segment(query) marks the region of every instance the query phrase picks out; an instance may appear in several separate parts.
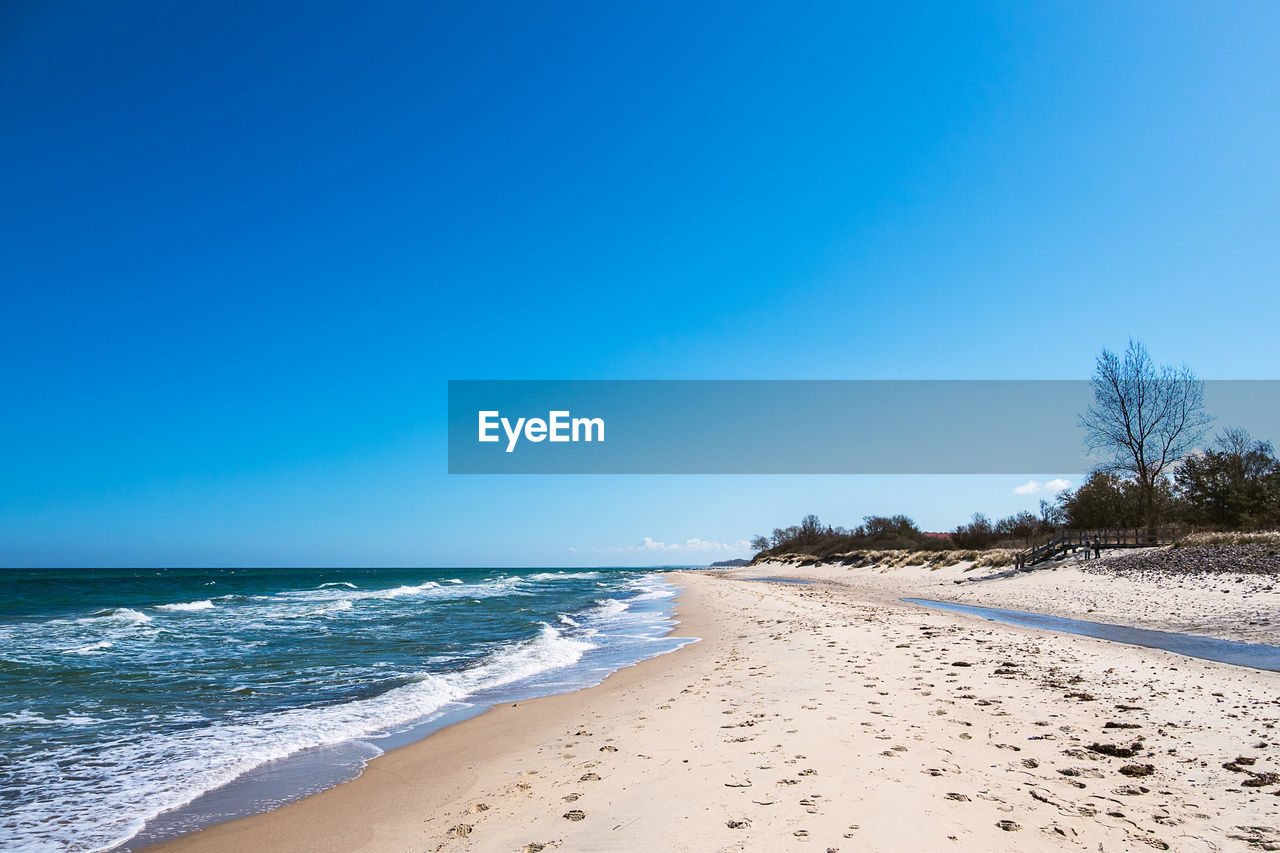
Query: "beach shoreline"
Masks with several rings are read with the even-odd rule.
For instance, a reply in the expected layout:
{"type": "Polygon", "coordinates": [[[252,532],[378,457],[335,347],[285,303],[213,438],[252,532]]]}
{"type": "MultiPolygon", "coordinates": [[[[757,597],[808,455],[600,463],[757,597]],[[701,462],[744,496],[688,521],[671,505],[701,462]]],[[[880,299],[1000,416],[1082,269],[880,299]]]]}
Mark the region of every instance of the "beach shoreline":
{"type": "MultiPolygon", "coordinates": [[[[659,663],[675,655],[689,656],[702,643],[695,642],[615,671],[598,684],[575,691],[498,705],[371,759],[358,777],[273,810],[207,826],[189,834],[136,849],[148,853],[192,853],[246,849],[338,851],[401,849],[407,837],[420,836],[419,819],[405,819],[403,809],[439,810],[465,794],[480,776],[477,768],[499,761],[517,746],[557,726],[559,719],[572,712],[576,697],[584,693],[626,691],[660,670],[659,663]]],[[[699,608],[686,598],[682,587],[677,625],[667,637],[700,640],[707,627],[699,608]]],[[[680,584],[673,574],[665,579],[680,584]]]]}
{"type": "Polygon", "coordinates": [[[904,849],[1019,850],[1102,849],[1255,850],[1280,841],[1280,785],[1270,783],[1280,750],[1271,743],[1280,714],[1278,675],[1078,636],[1054,634],[901,604],[892,595],[866,595],[809,571],[810,584],[746,583],[741,578],[774,573],[757,568],[678,574],[677,632],[702,641],[615,672],[597,686],[493,709],[374,759],[359,778],[271,812],[220,824],[145,850],[164,853],[265,849],[285,851],[793,850],[895,850],[904,849]]]}

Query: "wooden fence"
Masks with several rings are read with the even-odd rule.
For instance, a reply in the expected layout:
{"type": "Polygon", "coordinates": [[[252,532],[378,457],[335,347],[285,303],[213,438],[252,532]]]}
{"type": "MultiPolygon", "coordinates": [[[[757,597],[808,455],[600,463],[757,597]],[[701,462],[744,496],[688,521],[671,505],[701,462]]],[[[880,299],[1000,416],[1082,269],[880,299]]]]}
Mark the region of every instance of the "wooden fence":
{"type": "Polygon", "coordinates": [[[1188,533],[1190,529],[1179,526],[1168,526],[1152,528],[1066,529],[1055,532],[1044,541],[1014,555],[1016,567],[1022,569],[1085,547],[1091,547],[1096,540],[1099,548],[1120,548],[1151,547],[1171,544],[1188,533]]]}

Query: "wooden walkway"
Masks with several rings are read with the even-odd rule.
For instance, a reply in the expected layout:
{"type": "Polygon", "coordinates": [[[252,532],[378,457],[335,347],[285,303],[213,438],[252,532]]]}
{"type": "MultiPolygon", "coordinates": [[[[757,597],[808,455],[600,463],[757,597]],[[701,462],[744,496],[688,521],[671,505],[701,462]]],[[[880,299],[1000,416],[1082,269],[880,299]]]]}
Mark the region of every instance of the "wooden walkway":
{"type": "Polygon", "coordinates": [[[1152,547],[1171,544],[1188,533],[1190,529],[1179,526],[1167,526],[1154,528],[1066,529],[1055,532],[1044,541],[1016,554],[1015,559],[1016,568],[1023,569],[1069,553],[1092,544],[1096,540],[1100,548],[1112,549],[1117,548],[1152,547]]]}

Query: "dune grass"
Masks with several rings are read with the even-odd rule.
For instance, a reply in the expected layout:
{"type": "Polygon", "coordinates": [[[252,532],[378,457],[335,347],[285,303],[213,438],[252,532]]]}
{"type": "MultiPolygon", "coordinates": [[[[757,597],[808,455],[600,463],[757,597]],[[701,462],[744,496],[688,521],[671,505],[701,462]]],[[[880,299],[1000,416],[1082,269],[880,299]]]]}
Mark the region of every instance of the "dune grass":
{"type": "Polygon", "coordinates": [[[1252,545],[1280,545],[1280,531],[1259,531],[1257,532],[1205,532],[1189,534],[1175,543],[1174,547],[1215,546],[1252,545]]]}
{"type": "Polygon", "coordinates": [[[791,554],[771,555],[766,559],[801,566],[822,564],[841,565],[851,568],[896,568],[908,566],[924,566],[934,570],[944,567],[967,563],[969,568],[997,568],[1013,565],[1015,552],[1007,549],[974,550],[970,549],[927,550],[896,549],[892,550],[861,550],[833,554],[823,559],[806,554],[791,554]]]}

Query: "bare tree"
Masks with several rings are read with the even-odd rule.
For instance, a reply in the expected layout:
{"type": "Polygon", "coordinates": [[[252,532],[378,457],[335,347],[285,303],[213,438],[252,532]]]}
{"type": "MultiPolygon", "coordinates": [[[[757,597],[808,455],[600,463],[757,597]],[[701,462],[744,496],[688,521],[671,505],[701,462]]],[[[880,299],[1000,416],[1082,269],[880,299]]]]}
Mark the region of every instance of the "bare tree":
{"type": "Polygon", "coordinates": [[[757,552],[767,550],[770,548],[770,539],[763,535],[758,535],[750,541],[750,547],[757,552]]]}
{"type": "Polygon", "coordinates": [[[1203,384],[1187,367],[1156,366],[1142,342],[1131,339],[1123,357],[1105,348],[1099,356],[1092,381],[1094,402],[1080,418],[1089,450],[1109,459],[1098,469],[1124,477],[1132,477],[1139,487],[1144,515],[1149,531],[1155,527],[1155,497],[1158,483],[1176,462],[1192,450],[1203,437],[1213,418],[1204,411],[1203,384]]]}

